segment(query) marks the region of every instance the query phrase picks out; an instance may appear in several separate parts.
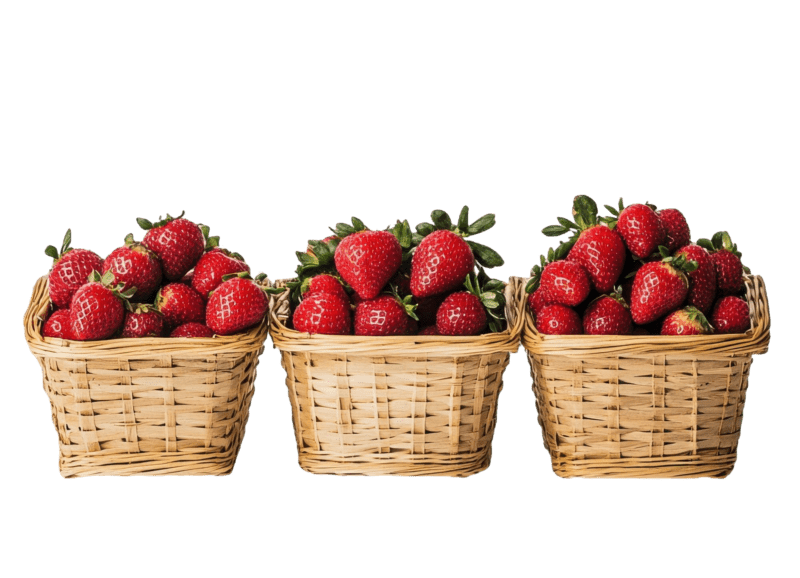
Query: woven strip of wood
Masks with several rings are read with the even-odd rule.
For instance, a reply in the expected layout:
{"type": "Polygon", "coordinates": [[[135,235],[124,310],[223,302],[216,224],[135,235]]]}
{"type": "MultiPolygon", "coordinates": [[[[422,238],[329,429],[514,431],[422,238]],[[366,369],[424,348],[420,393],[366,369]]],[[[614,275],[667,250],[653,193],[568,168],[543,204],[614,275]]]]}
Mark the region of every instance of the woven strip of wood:
{"type": "MultiPolygon", "coordinates": [[[[286,373],[300,466],[306,471],[323,474],[466,476],[482,471],[489,466],[503,372],[508,364],[510,353],[518,349],[522,320],[513,304],[519,301],[507,286],[509,329],[503,332],[470,337],[415,336],[376,337],[311,335],[289,329],[285,324],[290,312],[287,292],[272,298],[269,319],[273,343],[280,351],[286,373]]],[[[276,287],[285,287],[285,281],[277,281],[276,287]]]]}
{"type": "Polygon", "coordinates": [[[60,472],[66,478],[95,475],[222,475],[232,472],[242,441],[252,396],[257,363],[267,335],[267,320],[245,334],[203,339],[144,338],[81,342],[42,337],[41,330],[49,302],[46,276],[36,282],[24,322],[27,343],[42,367],[44,388],[51,402],[52,416],[60,441],[60,472]]]}
{"type": "MultiPolygon", "coordinates": [[[[530,363],[537,410],[546,448],[550,453],[554,472],[563,477],[647,478],[652,477],[725,477],[732,471],[735,461],[752,356],[768,351],[770,320],[766,291],[761,276],[748,276],[745,281],[752,327],[746,334],[694,336],[549,336],[538,333],[526,301],[518,302],[524,322],[522,341],[530,363]]],[[[514,278],[511,284],[524,286],[526,280],[514,278]]]]}

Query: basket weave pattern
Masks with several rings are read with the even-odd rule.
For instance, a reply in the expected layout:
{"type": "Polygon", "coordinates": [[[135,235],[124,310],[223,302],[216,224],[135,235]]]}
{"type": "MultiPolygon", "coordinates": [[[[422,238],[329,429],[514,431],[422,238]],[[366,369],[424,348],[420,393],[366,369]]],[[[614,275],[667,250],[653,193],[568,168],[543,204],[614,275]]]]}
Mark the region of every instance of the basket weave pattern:
{"type": "MultiPolygon", "coordinates": [[[[467,476],[486,469],[489,465],[503,372],[509,361],[509,353],[517,350],[521,322],[512,306],[507,309],[510,329],[503,332],[472,337],[409,336],[405,337],[371,337],[310,335],[289,329],[285,323],[289,315],[288,292],[273,298],[270,311],[270,331],[286,372],[300,466],[311,473],[377,475],[381,474],[467,476]]],[[[510,303],[514,302],[507,287],[506,295],[510,303]]],[[[284,287],[284,280],[275,284],[284,287]]]]}
{"type": "Polygon", "coordinates": [[[751,311],[752,328],[744,335],[672,336],[546,336],[537,332],[529,309],[522,303],[525,320],[522,339],[531,367],[539,419],[555,473],[563,477],[725,477],[732,471],[735,461],[752,356],[767,351],[770,322],[766,292],[761,277],[749,276],[746,280],[747,298],[751,311]]]}
{"type": "Polygon", "coordinates": [[[26,340],[42,368],[44,389],[50,399],[53,419],[60,441],[60,470],[64,477],[96,475],[222,475],[232,471],[242,440],[249,410],[258,359],[267,335],[266,321],[244,335],[207,339],[168,339],[162,338],[120,339],[92,342],[69,341],[41,337],[42,320],[48,307],[47,279],[43,276],[37,283],[25,318],[26,340]]]}

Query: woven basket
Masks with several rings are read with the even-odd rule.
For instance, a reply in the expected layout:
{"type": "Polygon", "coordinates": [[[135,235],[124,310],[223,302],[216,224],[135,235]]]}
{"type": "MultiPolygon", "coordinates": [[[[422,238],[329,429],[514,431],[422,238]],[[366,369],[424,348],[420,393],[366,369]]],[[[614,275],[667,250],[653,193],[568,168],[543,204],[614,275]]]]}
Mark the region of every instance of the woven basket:
{"type": "Polygon", "coordinates": [[[246,333],[227,337],[182,339],[150,338],[81,342],[41,337],[42,320],[49,306],[46,276],[36,282],[25,320],[26,340],[42,368],[44,388],[51,402],[52,416],[60,440],[60,470],[63,477],[99,475],[223,475],[232,471],[242,440],[249,410],[258,359],[267,335],[267,321],[246,333]]]}
{"type": "MultiPolygon", "coordinates": [[[[746,298],[750,306],[752,327],[746,334],[694,336],[545,336],[536,331],[531,313],[524,301],[520,304],[525,319],[522,340],[530,362],[539,420],[555,474],[564,477],[607,477],[630,478],[661,477],[726,477],[732,470],[735,462],[752,355],[767,352],[770,323],[767,296],[762,278],[750,275],[746,279],[746,298]]],[[[514,283],[524,286],[525,280],[515,278],[514,283]]]]}
{"type": "MultiPolygon", "coordinates": [[[[518,349],[522,321],[511,304],[506,308],[509,330],[472,337],[417,336],[377,337],[310,335],[287,328],[285,324],[290,312],[288,291],[273,297],[270,308],[270,332],[275,346],[281,351],[283,367],[286,371],[300,466],[311,473],[328,474],[468,476],[489,467],[502,376],[510,354],[518,349]]],[[[518,302],[507,286],[506,297],[509,304],[518,302]]],[[[276,287],[285,287],[285,281],[277,281],[276,287]]]]}

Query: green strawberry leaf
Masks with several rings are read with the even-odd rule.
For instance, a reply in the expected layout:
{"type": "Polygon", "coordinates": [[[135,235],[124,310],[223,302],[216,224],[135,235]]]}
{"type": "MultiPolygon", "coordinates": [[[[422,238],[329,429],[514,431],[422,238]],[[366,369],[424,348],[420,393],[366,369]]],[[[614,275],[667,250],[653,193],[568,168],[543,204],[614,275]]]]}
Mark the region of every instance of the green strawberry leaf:
{"type": "Polygon", "coordinates": [[[426,222],[424,222],[417,225],[416,228],[417,233],[423,237],[424,237],[432,233],[436,230],[436,226],[426,222]]]}
{"type": "Polygon", "coordinates": [[[488,214],[481,217],[471,224],[466,230],[469,235],[475,235],[486,231],[490,229],[494,226],[496,222],[494,214],[488,214]]]}
{"type": "Polygon", "coordinates": [[[136,220],[140,227],[145,230],[149,230],[153,228],[153,226],[152,222],[146,219],[142,218],[137,218],[136,220]]]}
{"type": "Polygon", "coordinates": [[[439,229],[451,230],[452,226],[452,222],[449,216],[445,211],[439,210],[434,210],[431,214],[432,221],[436,226],[439,229]]]}
{"type": "Polygon", "coordinates": [[[48,246],[47,246],[45,250],[45,254],[50,257],[55,261],[59,260],[59,255],[58,251],[54,246],[50,245],[48,246]]]}
{"type": "Polygon", "coordinates": [[[569,231],[566,227],[558,225],[552,225],[544,228],[542,232],[545,236],[552,237],[559,236],[564,234],[569,231]]]}
{"type": "Polygon", "coordinates": [[[468,206],[465,205],[462,209],[459,216],[458,221],[457,227],[459,231],[463,233],[468,232],[469,224],[469,218],[468,216],[469,210],[468,206]]]}
{"type": "Polygon", "coordinates": [[[492,249],[486,246],[470,240],[466,241],[472,250],[476,260],[481,265],[488,268],[491,268],[504,265],[504,261],[498,253],[492,249]]]}

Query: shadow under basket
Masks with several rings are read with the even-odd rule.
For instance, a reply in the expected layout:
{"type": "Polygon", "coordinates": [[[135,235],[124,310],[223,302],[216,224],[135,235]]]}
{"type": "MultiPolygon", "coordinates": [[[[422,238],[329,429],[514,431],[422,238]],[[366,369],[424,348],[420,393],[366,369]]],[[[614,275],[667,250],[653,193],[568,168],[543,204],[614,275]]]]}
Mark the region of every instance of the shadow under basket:
{"type": "Polygon", "coordinates": [[[545,446],[550,453],[554,472],[562,477],[653,478],[726,477],[734,467],[752,356],[768,351],[770,320],[766,291],[761,276],[746,276],[746,296],[751,316],[751,329],[743,334],[687,336],[553,336],[540,334],[535,327],[530,309],[523,303],[524,325],[522,339],[530,363],[539,422],[542,427],[545,446]]]}
{"type": "MultiPolygon", "coordinates": [[[[471,337],[413,336],[378,337],[311,335],[290,329],[285,325],[290,314],[288,291],[273,297],[270,308],[270,331],[274,344],[281,352],[282,364],[286,372],[300,467],[314,474],[468,476],[486,469],[490,464],[491,450],[503,373],[509,361],[509,355],[518,349],[522,321],[511,304],[517,302],[506,287],[508,330],[471,337]]],[[[276,287],[285,287],[285,281],[277,281],[276,287]]]]}
{"type": "Polygon", "coordinates": [[[267,335],[266,319],[245,334],[214,338],[158,338],[116,339],[83,342],[42,337],[41,328],[49,307],[46,276],[37,281],[24,321],[27,343],[42,367],[44,388],[51,402],[52,416],[60,441],[60,472],[66,478],[96,475],[223,475],[231,472],[241,445],[248,416],[258,359],[267,335]]]}

